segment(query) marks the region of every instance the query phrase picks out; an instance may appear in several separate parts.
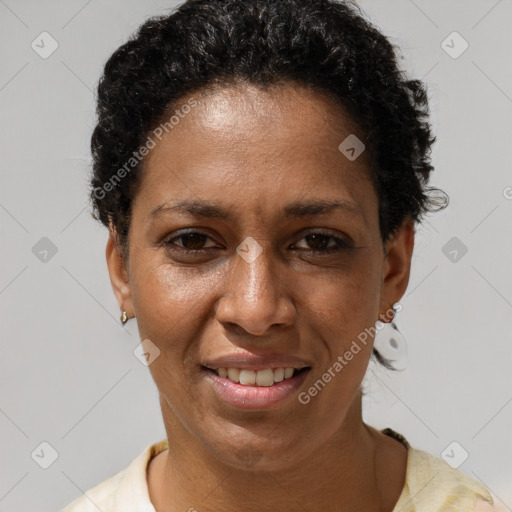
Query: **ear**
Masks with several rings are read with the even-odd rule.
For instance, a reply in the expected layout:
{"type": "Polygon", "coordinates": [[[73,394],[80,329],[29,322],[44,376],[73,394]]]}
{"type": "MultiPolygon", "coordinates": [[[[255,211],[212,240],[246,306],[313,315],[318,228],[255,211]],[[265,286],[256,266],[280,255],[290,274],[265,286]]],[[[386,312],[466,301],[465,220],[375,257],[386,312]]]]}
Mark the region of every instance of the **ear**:
{"type": "Polygon", "coordinates": [[[125,262],[120,250],[116,232],[112,225],[109,226],[109,236],[106,247],[106,258],[111,284],[121,310],[126,310],[128,318],[134,317],[134,312],[127,270],[125,262]]]}
{"type": "Polygon", "coordinates": [[[379,319],[386,324],[392,320],[391,312],[391,308],[394,303],[400,300],[405,292],[409,281],[411,260],[414,246],[414,238],[415,234],[414,221],[408,218],[403,223],[395,235],[388,240],[385,245],[387,253],[384,257],[384,261],[381,288],[379,315],[379,319]]]}

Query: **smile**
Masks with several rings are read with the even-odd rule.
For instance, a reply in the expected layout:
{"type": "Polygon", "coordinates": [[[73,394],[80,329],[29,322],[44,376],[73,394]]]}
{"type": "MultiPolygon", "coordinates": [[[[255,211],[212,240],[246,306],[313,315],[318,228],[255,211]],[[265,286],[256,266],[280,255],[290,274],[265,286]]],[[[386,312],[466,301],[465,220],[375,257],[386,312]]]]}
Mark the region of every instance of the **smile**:
{"type": "Polygon", "coordinates": [[[214,392],[221,401],[237,408],[255,410],[262,410],[272,408],[280,405],[287,399],[296,394],[312,367],[306,367],[299,369],[291,367],[281,368],[269,368],[257,370],[230,368],[212,368],[204,367],[206,379],[212,386],[214,392]]]}
{"type": "Polygon", "coordinates": [[[229,368],[219,368],[215,370],[220,377],[226,378],[233,382],[248,386],[271,386],[286,379],[293,377],[293,375],[301,370],[291,367],[285,368],[269,368],[256,371],[247,369],[229,368]]]}

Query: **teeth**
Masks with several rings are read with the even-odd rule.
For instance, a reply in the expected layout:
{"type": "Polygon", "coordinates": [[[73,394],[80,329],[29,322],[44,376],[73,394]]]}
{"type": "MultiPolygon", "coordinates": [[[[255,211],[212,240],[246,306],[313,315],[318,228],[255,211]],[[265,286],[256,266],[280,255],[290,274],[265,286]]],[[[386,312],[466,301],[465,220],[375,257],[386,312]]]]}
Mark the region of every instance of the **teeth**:
{"type": "Polygon", "coordinates": [[[285,379],[293,376],[295,368],[291,367],[286,368],[266,369],[263,370],[255,371],[245,369],[229,368],[219,368],[216,371],[220,377],[227,378],[232,381],[244,385],[255,386],[271,386],[275,383],[281,382],[285,379]]]}
{"type": "Polygon", "coordinates": [[[240,384],[247,385],[254,385],[256,382],[256,372],[249,370],[243,369],[241,370],[240,371],[239,380],[240,384]]]}
{"type": "MultiPolygon", "coordinates": [[[[274,382],[274,371],[271,369],[267,369],[265,370],[261,370],[256,373],[255,374],[255,383],[259,386],[272,386],[274,382]]],[[[250,372],[253,373],[255,372],[250,372]]]]}
{"type": "Polygon", "coordinates": [[[285,372],[284,368],[279,368],[274,370],[274,382],[281,382],[285,377],[285,372]]]}
{"type": "Polygon", "coordinates": [[[231,381],[235,382],[239,382],[240,369],[230,368],[227,370],[227,376],[231,381]]]}

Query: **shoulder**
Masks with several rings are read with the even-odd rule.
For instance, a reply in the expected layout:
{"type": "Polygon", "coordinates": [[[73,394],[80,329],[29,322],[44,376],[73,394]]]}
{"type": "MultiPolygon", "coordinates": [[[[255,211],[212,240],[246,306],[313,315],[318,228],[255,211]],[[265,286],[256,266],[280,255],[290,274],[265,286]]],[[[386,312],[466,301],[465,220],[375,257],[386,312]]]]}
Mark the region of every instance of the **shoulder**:
{"type": "Polygon", "coordinates": [[[411,463],[411,470],[407,480],[409,487],[417,491],[425,487],[426,495],[430,495],[430,500],[436,498],[440,504],[456,503],[471,505],[470,511],[478,499],[492,503],[492,498],[489,492],[482,484],[461,471],[450,466],[443,460],[417,448],[411,448],[409,456],[411,463]]]}
{"type": "Polygon", "coordinates": [[[103,512],[109,512],[114,510],[113,506],[113,498],[126,471],[126,468],[115,475],[110,477],[88,490],[82,495],[66,506],[61,512],[97,512],[99,508],[103,512]]]}
{"type": "Polygon", "coordinates": [[[490,493],[482,484],[461,471],[453,468],[445,461],[423,450],[411,446],[404,437],[389,429],[385,429],[383,432],[402,441],[407,446],[408,454],[405,485],[393,512],[400,510],[404,512],[414,511],[419,512],[444,511],[471,512],[479,510],[493,510],[493,500],[490,493]]]}
{"type": "Polygon", "coordinates": [[[156,455],[168,447],[166,438],[149,445],[126,467],[117,473],[91,488],[64,508],[59,512],[96,512],[100,510],[104,512],[118,512],[126,510],[126,504],[130,506],[145,507],[151,504],[149,497],[147,486],[146,473],[149,461],[156,455]]]}

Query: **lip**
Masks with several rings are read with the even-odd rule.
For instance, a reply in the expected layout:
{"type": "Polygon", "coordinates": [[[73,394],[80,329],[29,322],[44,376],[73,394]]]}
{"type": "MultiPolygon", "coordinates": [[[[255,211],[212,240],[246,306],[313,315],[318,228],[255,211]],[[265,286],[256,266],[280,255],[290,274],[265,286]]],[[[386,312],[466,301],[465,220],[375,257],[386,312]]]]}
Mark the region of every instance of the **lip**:
{"type": "Polygon", "coordinates": [[[214,371],[210,369],[204,368],[205,379],[212,385],[214,391],[221,400],[234,407],[247,410],[268,410],[279,406],[288,399],[293,396],[300,387],[311,370],[310,367],[293,376],[271,386],[261,386],[243,385],[233,382],[227,378],[221,377],[214,371]]]}
{"type": "Polygon", "coordinates": [[[246,369],[256,371],[271,368],[283,368],[292,367],[297,369],[301,369],[312,366],[312,364],[297,356],[282,354],[274,354],[258,355],[251,353],[239,353],[219,357],[202,363],[202,365],[211,369],[226,368],[231,368],[246,369]]]}

